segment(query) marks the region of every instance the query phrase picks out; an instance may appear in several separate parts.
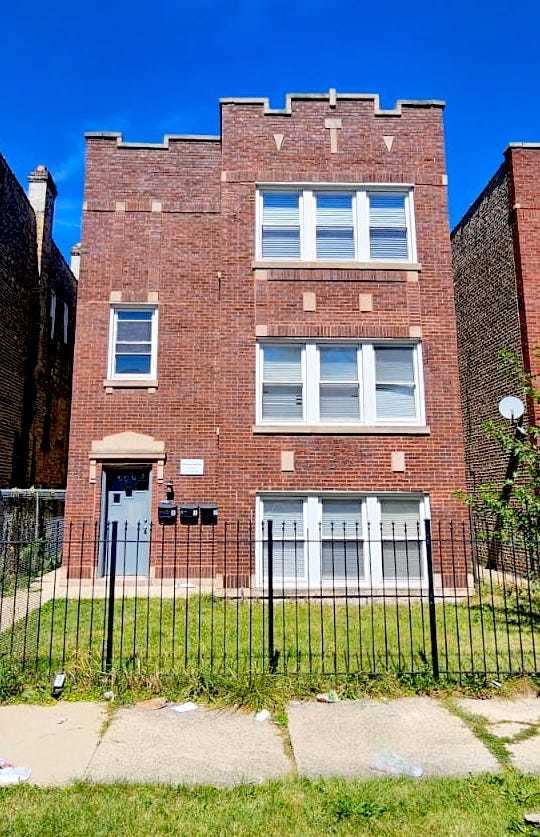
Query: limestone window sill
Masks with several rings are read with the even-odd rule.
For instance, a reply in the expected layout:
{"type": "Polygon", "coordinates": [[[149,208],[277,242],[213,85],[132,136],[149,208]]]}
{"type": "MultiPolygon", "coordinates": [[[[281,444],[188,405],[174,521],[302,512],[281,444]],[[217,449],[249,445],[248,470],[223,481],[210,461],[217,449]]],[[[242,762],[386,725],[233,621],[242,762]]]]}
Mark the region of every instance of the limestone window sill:
{"type": "Polygon", "coordinates": [[[126,378],[124,379],[105,379],[103,383],[104,388],[108,391],[115,389],[146,389],[152,391],[158,388],[158,379],[148,379],[146,380],[130,378],[126,378]]]}
{"type": "Polygon", "coordinates": [[[426,425],[343,425],[337,424],[315,425],[289,424],[269,425],[259,424],[252,427],[253,434],[317,435],[391,435],[395,436],[408,435],[426,436],[430,434],[430,427],[426,425]]]}
{"type": "Polygon", "coordinates": [[[348,261],[341,260],[337,261],[322,260],[312,261],[290,260],[292,261],[282,260],[273,261],[271,260],[262,260],[252,262],[252,269],[278,269],[282,268],[289,269],[328,269],[337,270],[341,269],[352,270],[365,270],[403,271],[420,272],[422,268],[420,263],[393,261],[380,261],[362,262],[354,260],[348,261]]]}

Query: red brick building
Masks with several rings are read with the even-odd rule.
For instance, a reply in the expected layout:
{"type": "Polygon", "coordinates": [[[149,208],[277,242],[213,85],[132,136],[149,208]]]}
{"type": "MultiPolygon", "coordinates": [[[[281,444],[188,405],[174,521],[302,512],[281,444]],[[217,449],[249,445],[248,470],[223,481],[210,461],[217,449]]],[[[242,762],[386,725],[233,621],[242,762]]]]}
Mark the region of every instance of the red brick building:
{"type": "MultiPolygon", "coordinates": [[[[429,513],[434,520],[463,519],[463,509],[451,492],[465,485],[441,101],[400,101],[392,110],[381,110],[377,96],[330,93],[289,95],[284,109],[272,109],[266,99],[222,99],[220,136],[166,136],[162,144],[127,143],[118,133],[87,134],[86,178],[67,508],[69,521],[153,521],[167,481],[173,481],[178,502],[216,501],[221,521],[250,520],[259,533],[262,522],[273,519],[283,541],[284,576],[302,579],[355,574],[344,543],[330,555],[326,542],[333,523],[347,538],[400,531],[396,573],[403,578],[407,559],[410,578],[425,579],[424,555],[412,543],[429,513]],[[321,531],[322,543],[311,560],[303,545],[321,531]],[[302,548],[293,545],[293,529],[302,548]]],[[[371,579],[391,578],[393,569],[383,546],[372,561],[371,579]]],[[[81,559],[82,573],[89,574],[95,556],[81,559]]],[[[251,569],[261,578],[262,550],[251,569]]]]}
{"type": "MultiPolygon", "coordinates": [[[[452,232],[452,242],[461,391],[465,438],[465,451],[469,489],[486,482],[502,483],[509,460],[497,443],[486,435],[484,425],[487,420],[499,420],[498,403],[503,396],[516,393],[516,384],[509,370],[502,365],[499,354],[502,349],[512,350],[523,363],[524,368],[535,374],[540,373],[540,361],[534,350],[540,348],[540,207],[538,201],[540,190],[540,144],[511,143],[506,150],[504,162],[452,232]]],[[[540,414],[534,415],[535,405],[528,404],[529,416],[539,422],[540,414]]]]}
{"type": "Polygon", "coordinates": [[[28,196],[0,154],[0,377],[2,381],[0,400],[0,488],[26,488],[30,487],[65,488],[66,484],[77,281],[52,239],[54,204],[57,192],[52,178],[45,166],[38,166],[29,176],[28,196]]]}

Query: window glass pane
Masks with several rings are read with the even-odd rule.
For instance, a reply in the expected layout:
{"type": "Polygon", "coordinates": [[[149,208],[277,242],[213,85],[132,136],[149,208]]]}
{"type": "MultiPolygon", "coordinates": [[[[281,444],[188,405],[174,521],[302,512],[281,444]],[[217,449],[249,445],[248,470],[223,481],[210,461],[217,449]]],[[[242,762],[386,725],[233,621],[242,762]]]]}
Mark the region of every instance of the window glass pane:
{"type": "Polygon", "coordinates": [[[304,529],[304,522],[303,518],[304,510],[304,501],[300,498],[278,498],[274,499],[264,499],[263,504],[263,519],[265,523],[272,519],[273,523],[273,534],[275,539],[303,539],[304,529]]]}
{"type": "Polygon", "coordinates": [[[263,192],[263,222],[268,223],[273,222],[284,225],[288,224],[299,225],[299,193],[289,192],[263,192]]]}
{"type": "Polygon", "coordinates": [[[363,543],[359,541],[337,541],[322,541],[321,572],[323,580],[327,581],[346,580],[355,580],[364,576],[364,566],[363,543]]]}
{"type": "Polygon", "coordinates": [[[420,519],[420,508],[419,501],[415,499],[399,498],[388,498],[381,501],[381,523],[383,536],[402,538],[406,537],[414,540],[418,538],[418,526],[420,519]]]}
{"type": "Polygon", "coordinates": [[[122,342],[117,344],[116,351],[117,354],[146,354],[151,355],[151,343],[124,343],[122,342]]]}
{"type": "Polygon", "coordinates": [[[370,231],[370,257],[373,259],[404,260],[408,260],[408,251],[407,234],[406,230],[377,228],[372,228],[370,231]]]}
{"type": "Polygon", "coordinates": [[[137,310],[128,309],[124,310],[117,310],[116,315],[118,320],[152,320],[153,311],[149,309],[147,310],[137,310]]]}
{"type": "MultiPolygon", "coordinates": [[[[300,540],[287,541],[282,539],[277,540],[274,534],[273,563],[273,578],[303,578],[305,574],[304,542],[300,540]]],[[[263,544],[263,573],[266,578],[268,574],[268,546],[266,540],[263,544]]]]}
{"type": "Polygon", "coordinates": [[[378,347],[375,349],[376,365],[376,379],[377,383],[414,383],[414,349],[411,347],[378,347]]]}
{"type": "Polygon", "coordinates": [[[290,228],[263,227],[262,238],[262,254],[263,258],[300,258],[300,229],[290,228]]]}
{"type": "Polygon", "coordinates": [[[118,374],[124,374],[128,373],[133,374],[150,374],[151,368],[151,359],[150,355],[133,355],[116,355],[115,362],[115,372],[118,374]]]}
{"type": "Polygon", "coordinates": [[[341,194],[319,193],[316,196],[317,225],[328,227],[333,226],[343,227],[352,226],[353,221],[352,204],[352,194],[341,194]]]}
{"type": "Polygon", "coordinates": [[[337,538],[341,537],[362,538],[362,502],[358,499],[352,499],[340,498],[338,499],[324,499],[322,503],[322,536],[337,538]]]}
{"type": "Polygon", "coordinates": [[[395,227],[406,227],[405,196],[401,194],[387,192],[383,193],[369,193],[370,215],[370,227],[380,227],[384,228],[395,227]]]}
{"type": "Polygon", "coordinates": [[[396,579],[405,581],[408,579],[417,579],[422,578],[422,566],[420,549],[420,545],[416,542],[408,540],[406,541],[383,541],[383,575],[386,580],[391,579],[396,579]]]}
{"type": "Polygon", "coordinates": [[[328,194],[322,193],[316,195],[316,254],[319,259],[353,259],[355,254],[354,243],[352,203],[352,194],[328,194]]]}
{"type": "Polygon", "coordinates": [[[358,385],[350,385],[320,384],[320,403],[319,407],[320,419],[324,421],[347,420],[354,420],[359,421],[360,417],[360,412],[359,389],[358,385]]]}
{"type": "Polygon", "coordinates": [[[264,381],[294,382],[301,382],[302,378],[301,360],[302,358],[302,345],[291,345],[287,346],[266,344],[263,349],[263,377],[264,381]]]}
{"type": "Polygon", "coordinates": [[[358,381],[357,355],[357,347],[334,347],[322,345],[319,347],[320,359],[320,377],[322,381],[358,381]]]}
{"type": "Polygon", "coordinates": [[[302,386],[284,386],[268,384],[263,384],[262,409],[262,419],[294,420],[302,420],[303,416],[303,407],[302,386]]]}
{"type": "Polygon", "coordinates": [[[151,321],[129,320],[119,320],[117,326],[117,340],[122,341],[151,341],[152,324],[151,321]]]}
{"type": "Polygon", "coordinates": [[[316,250],[317,258],[322,259],[354,259],[354,238],[352,228],[348,229],[318,227],[316,235],[316,250]]]}
{"type": "Polygon", "coordinates": [[[378,419],[383,419],[416,418],[416,411],[415,392],[414,387],[385,384],[377,384],[376,391],[376,414],[378,419]]]}

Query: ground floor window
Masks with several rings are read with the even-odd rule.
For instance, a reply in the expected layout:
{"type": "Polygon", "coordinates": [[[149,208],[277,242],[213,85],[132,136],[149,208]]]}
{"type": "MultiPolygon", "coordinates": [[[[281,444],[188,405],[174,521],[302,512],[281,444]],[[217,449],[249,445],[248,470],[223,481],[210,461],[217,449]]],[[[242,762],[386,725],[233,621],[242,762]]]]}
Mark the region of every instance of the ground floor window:
{"type": "Polygon", "coordinates": [[[259,584],[266,584],[268,576],[268,523],[272,521],[273,549],[273,578],[281,584],[314,586],[405,585],[422,585],[426,580],[425,557],[425,520],[429,515],[429,502],[426,496],[403,494],[374,495],[342,494],[321,495],[307,493],[302,495],[276,494],[260,495],[257,499],[257,524],[258,530],[257,579],[259,584]]]}

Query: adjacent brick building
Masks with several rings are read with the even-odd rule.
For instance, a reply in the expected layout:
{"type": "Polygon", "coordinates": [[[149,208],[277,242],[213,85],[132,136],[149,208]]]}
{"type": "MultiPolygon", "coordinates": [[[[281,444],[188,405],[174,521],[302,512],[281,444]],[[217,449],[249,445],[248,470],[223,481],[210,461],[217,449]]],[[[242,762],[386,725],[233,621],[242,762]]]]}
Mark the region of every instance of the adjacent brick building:
{"type": "Polygon", "coordinates": [[[0,400],[0,488],[37,486],[62,489],[66,484],[76,297],[76,279],[51,238],[56,187],[45,166],[38,166],[29,176],[28,197],[0,154],[0,377],[2,381],[0,400]]]}
{"type": "MultiPolygon", "coordinates": [[[[465,454],[469,489],[486,482],[502,482],[509,461],[497,443],[486,435],[484,425],[487,420],[499,420],[498,401],[506,395],[515,394],[516,384],[508,368],[501,362],[499,354],[503,348],[515,353],[526,369],[537,375],[540,371],[540,362],[534,351],[540,346],[540,203],[540,144],[511,143],[506,150],[503,164],[452,232],[452,242],[461,390],[465,437],[465,454]]],[[[528,415],[538,421],[540,416],[534,415],[535,405],[528,404],[528,415]]]]}
{"type": "MultiPolygon", "coordinates": [[[[463,518],[463,509],[452,493],[465,485],[441,101],[399,101],[393,110],[382,110],[375,95],[327,93],[290,95],[284,109],[272,109],[265,99],[222,99],[220,136],[166,136],[162,144],[129,143],[116,133],[87,134],[86,174],[68,486],[68,519],[73,523],[116,522],[153,521],[167,481],[173,481],[178,502],[216,501],[222,521],[251,520],[255,532],[270,518],[280,533],[285,580],[354,575],[345,541],[356,534],[387,537],[395,521],[400,542],[397,573],[425,579],[425,566],[413,542],[428,513],[437,521],[463,518]],[[332,524],[342,533],[340,550],[327,549],[332,524]],[[305,548],[304,541],[317,540],[321,531],[322,545],[305,548]]],[[[378,582],[393,576],[386,549],[374,546],[371,576],[378,582]]],[[[89,552],[73,563],[86,576],[103,561],[89,552]]],[[[149,558],[128,558],[126,572],[147,572],[149,558]]],[[[260,584],[264,549],[258,546],[251,569],[260,584]]],[[[359,571],[367,584],[367,552],[359,571]]]]}

